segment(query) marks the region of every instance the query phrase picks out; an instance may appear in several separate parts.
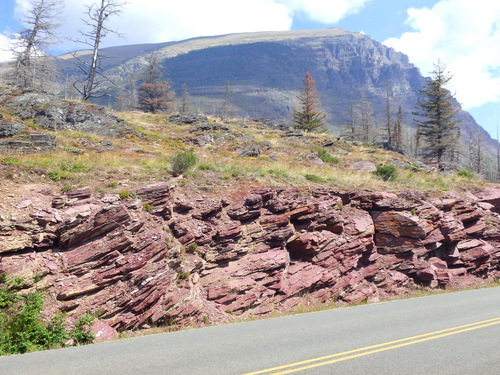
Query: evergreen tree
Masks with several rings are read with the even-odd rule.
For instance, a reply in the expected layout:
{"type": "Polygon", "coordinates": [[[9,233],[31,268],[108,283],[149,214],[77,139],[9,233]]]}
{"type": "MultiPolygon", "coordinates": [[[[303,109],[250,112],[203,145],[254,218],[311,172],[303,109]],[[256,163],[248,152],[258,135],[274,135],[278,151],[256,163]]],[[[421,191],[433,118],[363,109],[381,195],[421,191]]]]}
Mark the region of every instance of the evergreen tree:
{"type": "Polygon", "coordinates": [[[315,83],[308,71],[303,81],[304,84],[304,88],[298,97],[300,104],[300,110],[294,110],[293,115],[293,122],[295,127],[306,132],[311,131],[321,130],[325,125],[324,121],[326,116],[325,113],[318,108],[320,104],[319,97],[315,83]]]}
{"type": "Polygon", "coordinates": [[[432,76],[420,91],[421,98],[416,105],[416,110],[412,113],[419,117],[416,121],[418,131],[417,138],[423,145],[424,156],[435,158],[437,165],[440,170],[444,169],[445,161],[445,156],[451,156],[451,159],[456,159],[455,151],[459,142],[460,130],[460,122],[454,118],[460,109],[455,105],[452,94],[445,87],[452,77],[449,73],[445,72],[445,67],[439,60],[435,65],[432,76]]]}
{"type": "Polygon", "coordinates": [[[161,71],[160,56],[156,51],[147,56],[147,61],[142,74],[142,84],[138,87],[139,104],[140,108],[145,111],[154,113],[160,111],[170,110],[173,104],[174,94],[170,89],[170,84],[166,81],[161,79],[162,75],[161,71]]]}

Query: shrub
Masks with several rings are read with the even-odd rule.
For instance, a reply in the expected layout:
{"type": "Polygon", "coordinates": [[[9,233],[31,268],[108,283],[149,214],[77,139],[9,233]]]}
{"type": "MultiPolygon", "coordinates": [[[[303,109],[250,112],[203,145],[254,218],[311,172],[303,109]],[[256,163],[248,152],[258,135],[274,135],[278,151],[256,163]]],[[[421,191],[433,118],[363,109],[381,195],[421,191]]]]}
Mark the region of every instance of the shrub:
{"type": "Polygon", "coordinates": [[[474,173],[473,172],[466,169],[463,169],[456,172],[456,174],[457,176],[472,179],[474,177],[474,173]]]}
{"type": "Polygon", "coordinates": [[[68,172],[59,170],[52,170],[54,171],[49,171],[47,175],[48,178],[54,181],[60,181],[60,180],[68,178],[69,175],[68,172]]]}
{"type": "Polygon", "coordinates": [[[126,189],[125,189],[119,192],[119,194],[120,200],[124,200],[130,197],[132,193],[131,192],[130,190],[126,189]]]}
{"type": "Polygon", "coordinates": [[[324,162],[330,164],[337,164],[341,161],[338,158],[334,157],[325,150],[321,149],[320,148],[317,152],[318,157],[324,162]]]}
{"type": "Polygon", "coordinates": [[[379,177],[383,179],[385,181],[392,181],[396,180],[398,176],[398,172],[395,166],[391,165],[384,165],[382,166],[377,166],[376,169],[375,174],[379,177]]]}
{"type": "Polygon", "coordinates": [[[72,339],[79,344],[90,343],[96,337],[89,331],[94,317],[90,318],[86,315],[77,322],[74,330],[67,330],[63,316],[59,314],[54,316],[47,322],[43,319],[41,314],[44,302],[44,294],[38,290],[21,295],[16,292],[24,284],[24,280],[20,279],[8,280],[3,276],[0,281],[0,355],[11,354],[18,354],[40,350],[63,347],[68,339],[72,339]]]}
{"type": "Polygon", "coordinates": [[[303,176],[307,179],[306,180],[314,182],[323,182],[326,181],[322,178],[316,175],[312,174],[307,174],[303,176]]]}
{"type": "Polygon", "coordinates": [[[17,165],[21,164],[21,160],[18,159],[13,157],[6,157],[1,159],[1,164],[6,165],[17,165]]]}
{"type": "Polygon", "coordinates": [[[96,336],[91,332],[91,327],[92,327],[95,316],[87,313],[80,318],[75,324],[75,328],[70,331],[70,335],[73,340],[78,344],[88,344],[92,343],[96,336]]]}
{"type": "Polygon", "coordinates": [[[187,249],[185,249],[187,253],[189,253],[194,254],[196,251],[198,247],[198,245],[197,244],[193,242],[194,243],[190,243],[186,248],[187,249]]]}
{"type": "Polygon", "coordinates": [[[145,211],[150,213],[154,210],[154,206],[150,204],[145,203],[144,205],[143,203],[143,207],[145,211]]]}
{"type": "Polygon", "coordinates": [[[197,164],[197,158],[192,148],[190,150],[178,153],[170,160],[172,172],[174,176],[179,176],[187,172],[197,164]]]}

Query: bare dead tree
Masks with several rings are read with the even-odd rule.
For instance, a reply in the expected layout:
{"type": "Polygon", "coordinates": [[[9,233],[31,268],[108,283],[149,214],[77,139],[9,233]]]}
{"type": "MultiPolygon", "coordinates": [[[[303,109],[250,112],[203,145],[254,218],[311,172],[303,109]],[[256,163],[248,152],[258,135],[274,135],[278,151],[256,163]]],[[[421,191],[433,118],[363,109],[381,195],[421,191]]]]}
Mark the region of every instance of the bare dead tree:
{"type": "Polygon", "coordinates": [[[385,111],[386,123],[385,128],[387,135],[387,142],[389,146],[394,146],[394,133],[392,116],[391,111],[392,111],[390,99],[390,90],[389,83],[387,83],[386,88],[386,106],[385,111]]]}
{"type": "Polygon", "coordinates": [[[116,98],[116,102],[114,106],[116,110],[125,111],[135,109],[138,107],[138,98],[137,79],[136,75],[132,74],[127,76],[127,77],[121,85],[119,86],[116,98]]]}
{"type": "Polygon", "coordinates": [[[372,107],[370,103],[366,98],[363,92],[359,101],[360,110],[360,125],[359,127],[361,132],[360,137],[361,142],[374,143],[376,136],[373,124],[372,111],[372,107]]]}
{"type": "Polygon", "coordinates": [[[469,163],[470,169],[474,172],[478,174],[482,174],[484,172],[483,167],[485,160],[485,137],[479,128],[471,131],[469,141],[469,163]]]}
{"type": "Polygon", "coordinates": [[[83,101],[88,100],[93,97],[101,97],[107,94],[98,92],[103,83],[110,80],[103,74],[102,65],[102,61],[108,57],[101,54],[100,47],[102,40],[110,33],[120,35],[117,31],[109,27],[109,20],[114,16],[118,16],[121,12],[126,3],[115,0],[99,0],[96,3],[86,6],[86,18],[82,20],[87,27],[87,31],[79,31],[84,40],[74,40],[77,42],[88,45],[92,48],[92,55],[90,60],[80,57],[76,52],[73,56],[79,61],[79,67],[83,77],[74,87],[81,93],[83,101]],[[82,85],[80,88],[78,84],[82,85]]]}
{"type": "Polygon", "coordinates": [[[227,119],[230,111],[232,92],[232,90],[229,79],[226,83],[223,101],[220,110],[220,115],[222,119],[227,119]]]}
{"type": "Polygon", "coordinates": [[[358,135],[358,131],[356,121],[356,115],[355,106],[351,94],[349,97],[349,106],[348,119],[341,127],[341,132],[342,136],[351,141],[357,140],[358,135]]]}
{"type": "Polygon", "coordinates": [[[398,111],[396,119],[394,123],[393,132],[392,138],[394,147],[400,150],[404,150],[403,133],[403,114],[402,107],[403,106],[399,105],[398,111]]]}
{"type": "Polygon", "coordinates": [[[12,48],[15,57],[14,64],[14,81],[17,86],[24,89],[38,89],[42,87],[47,87],[46,84],[52,80],[55,71],[47,56],[47,50],[54,45],[57,39],[56,31],[60,24],[56,22],[62,10],[61,2],[56,0],[31,0],[27,11],[21,22],[26,27],[14,36],[15,41],[12,48]]]}
{"type": "Polygon", "coordinates": [[[187,84],[183,84],[182,87],[182,99],[181,106],[180,110],[181,114],[186,115],[191,113],[191,107],[189,95],[188,90],[187,84]]]}

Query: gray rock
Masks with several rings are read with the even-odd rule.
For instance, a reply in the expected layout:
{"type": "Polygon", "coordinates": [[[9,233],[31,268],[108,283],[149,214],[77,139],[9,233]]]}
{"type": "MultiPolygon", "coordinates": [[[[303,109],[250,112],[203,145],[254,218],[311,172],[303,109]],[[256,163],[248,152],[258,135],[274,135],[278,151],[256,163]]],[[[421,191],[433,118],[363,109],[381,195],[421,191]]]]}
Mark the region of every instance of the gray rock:
{"type": "Polygon", "coordinates": [[[174,114],[169,117],[169,122],[180,125],[188,124],[189,125],[194,125],[209,124],[209,120],[206,116],[198,115],[188,115],[174,114]]]}
{"type": "Polygon", "coordinates": [[[193,141],[193,143],[198,146],[203,147],[213,143],[214,141],[213,137],[210,135],[206,134],[196,137],[193,141]]]}
{"type": "Polygon", "coordinates": [[[348,155],[349,153],[348,151],[337,147],[333,147],[332,150],[335,153],[341,155],[348,155]]]}
{"type": "Polygon", "coordinates": [[[237,152],[240,156],[247,157],[256,157],[260,155],[260,150],[258,146],[254,145],[250,145],[237,150],[237,152]]]}
{"type": "Polygon", "coordinates": [[[111,111],[104,107],[100,106],[81,103],[64,101],[52,95],[44,93],[27,92],[20,95],[12,96],[0,96],[5,107],[15,115],[24,120],[33,118],[36,124],[45,129],[53,131],[66,130],[70,130],[95,134],[108,137],[117,137],[133,132],[133,129],[124,121],[114,115],[111,111]]]}
{"type": "Polygon", "coordinates": [[[0,121],[0,138],[9,138],[21,133],[25,130],[26,127],[22,123],[12,122],[0,121]]]}
{"type": "Polygon", "coordinates": [[[272,146],[272,144],[268,141],[261,141],[263,142],[259,142],[259,146],[263,149],[266,150],[270,150],[272,146]]]}
{"type": "Polygon", "coordinates": [[[14,151],[26,153],[44,151],[53,151],[56,147],[56,140],[54,135],[46,133],[36,133],[19,136],[17,138],[19,139],[5,140],[0,141],[0,151],[14,151]]]}

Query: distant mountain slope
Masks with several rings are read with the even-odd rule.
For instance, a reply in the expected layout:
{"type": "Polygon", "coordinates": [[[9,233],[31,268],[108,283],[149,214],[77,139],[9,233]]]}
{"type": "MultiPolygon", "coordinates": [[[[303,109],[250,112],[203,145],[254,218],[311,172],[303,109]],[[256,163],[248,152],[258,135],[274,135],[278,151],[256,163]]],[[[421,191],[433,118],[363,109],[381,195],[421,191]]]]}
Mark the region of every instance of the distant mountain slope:
{"type": "MultiPolygon", "coordinates": [[[[407,56],[383,45],[366,35],[337,28],[321,30],[246,33],[197,38],[177,42],[108,48],[105,53],[117,59],[108,59],[104,67],[115,82],[126,84],[124,78],[139,73],[147,54],[155,50],[163,56],[164,75],[180,97],[183,83],[187,85],[194,109],[206,113],[214,113],[221,107],[228,81],[231,88],[231,115],[237,117],[263,117],[288,124],[306,71],[310,71],[320,93],[323,110],[328,113],[329,129],[340,134],[342,125],[349,120],[351,103],[358,107],[362,95],[371,103],[373,120],[376,127],[383,127],[386,102],[386,91],[389,86],[393,116],[400,104],[403,108],[405,125],[410,128],[413,124],[411,114],[425,79],[416,67],[410,63],[407,56]]],[[[480,129],[469,113],[463,112],[463,135],[466,140],[473,129],[480,129]]],[[[72,59],[59,60],[65,76],[76,73],[72,59]]],[[[493,150],[496,143],[481,129],[493,150]]]]}

